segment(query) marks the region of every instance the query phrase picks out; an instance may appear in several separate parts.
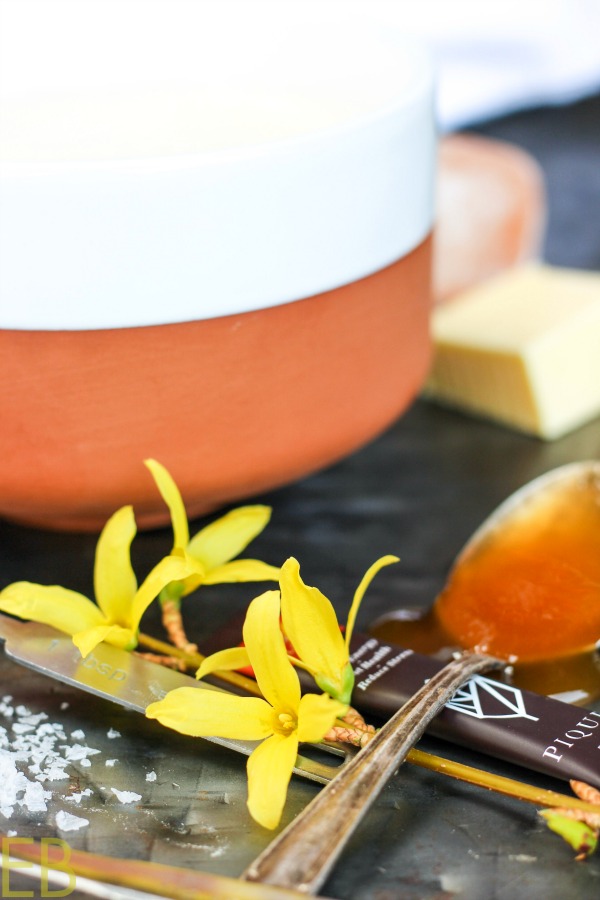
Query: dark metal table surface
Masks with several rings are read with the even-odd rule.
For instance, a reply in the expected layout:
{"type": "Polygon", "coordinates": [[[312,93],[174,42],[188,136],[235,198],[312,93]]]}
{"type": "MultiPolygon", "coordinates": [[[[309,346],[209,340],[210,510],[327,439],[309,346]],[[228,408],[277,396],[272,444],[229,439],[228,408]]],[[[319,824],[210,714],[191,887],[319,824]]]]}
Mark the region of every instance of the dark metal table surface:
{"type": "MultiPolygon", "coordinates": [[[[319,587],[343,613],[364,570],[380,554],[395,553],[402,562],[382,572],[371,587],[361,613],[359,626],[394,607],[429,604],[441,587],[456,552],[484,517],[514,489],[545,471],[568,461],[600,457],[600,419],[551,444],[418,401],[399,422],[367,447],[328,470],[259,499],[273,506],[273,521],[253,545],[253,555],[278,565],[290,554],[300,559],[305,580],[319,587]]],[[[56,836],[55,814],[59,808],[89,818],[89,827],[62,835],[74,847],[117,856],[145,859],[237,876],[273,836],[253,823],[246,812],[244,759],[221,748],[164,731],[159,725],[26,671],[0,656],[0,693],[62,725],[67,735],[84,731],[84,743],[97,750],[86,765],[73,760],[68,782],[53,782],[47,813],[17,811],[0,825],[28,837],[56,836]],[[121,804],[111,788],[141,793],[138,804],[121,804]],[[91,788],[76,808],[65,801],[69,793],[91,788]]],[[[569,847],[543,827],[534,808],[406,765],[381,795],[323,890],[325,896],[349,900],[458,897],[470,900],[572,897],[591,898],[600,894],[600,854],[577,864],[569,847]]],[[[553,264],[600,270],[600,99],[599,95],[571,106],[527,111],[479,126],[477,132],[512,141],[533,153],[545,173],[549,202],[549,221],[544,257],[553,264]]],[[[47,533],[0,521],[0,586],[24,578],[90,592],[96,536],[47,533]]],[[[185,603],[186,624],[199,642],[251,599],[252,587],[206,588],[185,603]]],[[[170,544],[170,532],[166,529],[138,535],[132,555],[140,576],[170,544]]],[[[446,745],[449,756],[547,787],[560,787],[558,782],[446,745]]],[[[319,787],[293,778],[282,826],[299,812],[319,787]]],[[[161,636],[156,608],[150,608],[143,630],[161,636]]],[[[32,891],[32,884],[22,877],[13,886],[32,891]]],[[[306,428],[319,428],[318,410],[306,428]]]]}

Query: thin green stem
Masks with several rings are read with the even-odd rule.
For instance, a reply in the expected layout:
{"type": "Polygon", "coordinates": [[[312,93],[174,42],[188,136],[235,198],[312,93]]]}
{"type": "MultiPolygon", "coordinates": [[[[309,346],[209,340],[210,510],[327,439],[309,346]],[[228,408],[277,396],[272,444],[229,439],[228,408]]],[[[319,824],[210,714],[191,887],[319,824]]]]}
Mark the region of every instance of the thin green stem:
{"type": "Polygon", "coordinates": [[[600,814],[600,806],[586,802],[577,798],[557,792],[538,788],[516,780],[497,775],[472,767],[427,753],[413,747],[406,760],[417,766],[467,782],[522,801],[545,807],[557,807],[579,809],[600,814]]]}

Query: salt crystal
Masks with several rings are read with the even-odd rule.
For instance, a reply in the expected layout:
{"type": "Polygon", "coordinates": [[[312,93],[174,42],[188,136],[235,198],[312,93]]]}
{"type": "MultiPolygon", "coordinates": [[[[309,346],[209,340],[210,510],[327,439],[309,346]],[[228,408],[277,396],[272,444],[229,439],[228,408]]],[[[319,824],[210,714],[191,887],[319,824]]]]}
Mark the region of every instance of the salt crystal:
{"type": "Polygon", "coordinates": [[[42,786],[37,780],[33,782],[28,782],[22,803],[29,811],[34,812],[46,811],[47,807],[46,800],[51,799],[51,792],[45,791],[42,786]]]}
{"type": "Polygon", "coordinates": [[[68,702],[64,701],[60,704],[60,710],[63,711],[69,708],[70,704],[68,702]]]}
{"type": "Polygon", "coordinates": [[[65,736],[61,726],[55,723],[46,722],[38,728],[37,733],[40,737],[49,736],[55,736],[60,737],[65,736]]]}
{"type": "Polygon", "coordinates": [[[24,734],[35,730],[35,725],[27,723],[22,723],[21,722],[13,724],[13,732],[16,734],[24,734]]]}
{"type": "Polygon", "coordinates": [[[86,796],[91,796],[93,792],[88,788],[80,792],[71,794],[68,799],[78,804],[80,804],[82,798],[86,796]]]}
{"type": "Polygon", "coordinates": [[[85,759],[90,755],[100,753],[100,751],[77,743],[71,746],[67,745],[61,745],[61,749],[65,750],[65,759],[68,761],[77,761],[85,759]]]}
{"type": "Polygon", "coordinates": [[[110,739],[114,739],[120,737],[121,737],[121,733],[118,731],[112,728],[111,727],[107,733],[107,737],[110,739]]]}
{"type": "Polygon", "coordinates": [[[10,704],[12,700],[12,696],[4,696],[0,705],[0,713],[4,715],[7,718],[11,718],[14,713],[14,709],[10,704]]]}
{"type": "Polygon", "coordinates": [[[71,738],[78,741],[86,739],[85,738],[85,734],[83,730],[79,729],[76,730],[72,732],[71,733],[71,738]]]}
{"type": "Polygon", "coordinates": [[[89,759],[85,758],[81,759],[80,764],[83,767],[91,767],[91,763],[89,759]]]}
{"type": "Polygon", "coordinates": [[[151,782],[153,782],[157,780],[157,776],[155,771],[152,771],[146,774],[146,781],[151,782]]]}
{"type": "Polygon", "coordinates": [[[57,828],[63,832],[79,830],[79,829],[89,825],[89,820],[61,810],[56,815],[55,819],[57,828]]]}
{"type": "Polygon", "coordinates": [[[120,791],[114,788],[111,788],[112,793],[114,793],[119,801],[124,804],[136,802],[142,799],[141,795],[131,791],[120,791]]]}
{"type": "Polygon", "coordinates": [[[110,767],[114,767],[117,762],[118,762],[118,759],[107,759],[105,762],[105,766],[110,767]]]}
{"type": "Polygon", "coordinates": [[[48,718],[47,714],[43,712],[37,714],[29,713],[21,717],[26,724],[37,726],[42,722],[47,720],[48,718]]]}
{"type": "Polygon", "coordinates": [[[61,760],[57,760],[46,768],[47,769],[36,778],[39,780],[44,780],[53,781],[68,779],[68,774],[64,767],[65,761],[61,760]]]}

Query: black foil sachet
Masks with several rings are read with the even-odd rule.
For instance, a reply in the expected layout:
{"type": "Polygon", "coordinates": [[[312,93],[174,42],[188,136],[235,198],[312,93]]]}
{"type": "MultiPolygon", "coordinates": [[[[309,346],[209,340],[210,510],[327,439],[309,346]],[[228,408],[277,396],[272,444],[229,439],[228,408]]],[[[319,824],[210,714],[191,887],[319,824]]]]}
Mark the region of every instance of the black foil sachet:
{"type": "MultiPolygon", "coordinates": [[[[600,713],[521,689],[484,675],[475,675],[463,685],[429,727],[428,732],[449,741],[563,780],[576,779],[600,785],[600,713]]],[[[352,702],[361,713],[387,719],[438,670],[443,667],[443,663],[431,657],[356,634],[351,643],[351,658],[356,678],[352,702]]]]}
{"type": "MultiPolygon", "coordinates": [[[[564,780],[576,779],[600,786],[600,713],[525,690],[484,675],[475,675],[464,684],[428,728],[428,733],[448,741],[511,763],[564,780]]],[[[351,642],[351,657],[356,679],[352,699],[353,705],[364,715],[386,720],[437,671],[444,666],[443,661],[356,633],[351,642]]],[[[205,646],[208,653],[240,644],[243,619],[239,618],[214,635],[205,646]]],[[[319,690],[309,676],[299,668],[298,673],[305,690],[319,690]]]]}

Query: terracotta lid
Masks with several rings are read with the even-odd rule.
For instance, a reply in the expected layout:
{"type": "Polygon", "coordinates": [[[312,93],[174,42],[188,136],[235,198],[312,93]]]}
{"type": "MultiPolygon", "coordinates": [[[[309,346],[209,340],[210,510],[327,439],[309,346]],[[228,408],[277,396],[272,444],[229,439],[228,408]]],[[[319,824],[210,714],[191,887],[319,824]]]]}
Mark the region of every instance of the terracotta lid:
{"type": "Polygon", "coordinates": [[[546,223],[546,194],[542,172],[536,161],[526,152],[508,143],[472,135],[458,134],[445,137],[440,143],[436,235],[433,279],[435,301],[440,302],[470,286],[513,265],[535,259],[539,256],[546,223]]]}

